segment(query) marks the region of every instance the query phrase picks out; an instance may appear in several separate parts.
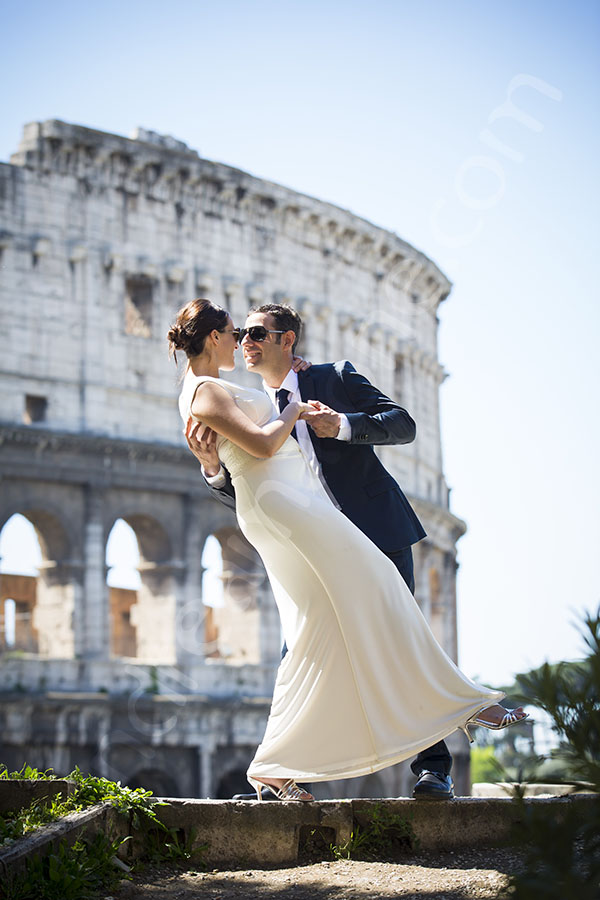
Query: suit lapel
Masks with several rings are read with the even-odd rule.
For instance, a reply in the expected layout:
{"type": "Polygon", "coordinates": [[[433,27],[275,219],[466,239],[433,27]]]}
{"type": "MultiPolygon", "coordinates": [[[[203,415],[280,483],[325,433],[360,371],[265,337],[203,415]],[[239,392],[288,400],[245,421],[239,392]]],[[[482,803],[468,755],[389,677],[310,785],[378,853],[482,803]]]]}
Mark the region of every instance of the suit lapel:
{"type": "Polygon", "coordinates": [[[310,367],[308,370],[298,372],[298,384],[302,400],[305,402],[312,399],[318,399],[316,396],[316,390],[315,381],[311,373],[310,367]]]}

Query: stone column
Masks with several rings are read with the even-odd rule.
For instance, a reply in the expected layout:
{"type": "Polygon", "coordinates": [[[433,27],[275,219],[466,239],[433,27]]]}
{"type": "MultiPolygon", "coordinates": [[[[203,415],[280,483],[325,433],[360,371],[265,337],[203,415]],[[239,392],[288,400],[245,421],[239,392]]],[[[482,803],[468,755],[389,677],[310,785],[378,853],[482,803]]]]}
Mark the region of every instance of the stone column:
{"type": "Polygon", "coordinates": [[[106,584],[104,531],[103,526],[103,506],[104,502],[103,489],[90,484],[85,488],[84,559],[83,588],[81,624],[81,644],[77,649],[79,656],[90,659],[108,659],[110,650],[109,611],[108,588],[106,584]]]}
{"type": "Polygon", "coordinates": [[[175,650],[177,663],[181,665],[201,664],[204,660],[205,652],[205,610],[202,600],[202,579],[203,569],[201,561],[204,544],[208,536],[201,520],[202,501],[194,493],[182,497],[184,527],[182,576],[178,588],[175,618],[175,650]]]}
{"type": "Polygon", "coordinates": [[[175,566],[171,563],[146,562],[142,564],[139,570],[142,584],[138,592],[137,603],[131,607],[131,622],[136,627],[137,659],[154,663],[171,664],[176,662],[175,642],[175,617],[176,599],[174,585],[176,576],[180,571],[180,565],[175,566]]]}
{"type": "Polygon", "coordinates": [[[82,576],[82,567],[76,565],[53,560],[45,560],[39,567],[36,602],[32,615],[32,624],[38,635],[38,646],[40,656],[48,658],[72,658],[78,653],[78,649],[75,636],[76,608],[78,589],[82,576]]]}
{"type": "Polygon", "coordinates": [[[214,746],[212,741],[207,741],[198,749],[199,757],[199,796],[205,798],[209,798],[214,795],[216,786],[213,783],[213,760],[214,746]]]}
{"type": "Polygon", "coordinates": [[[449,656],[458,664],[457,614],[456,579],[458,566],[454,552],[448,550],[444,553],[443,576],[442,582],[443,586],[446,635],[444,647],[449,656]]]}

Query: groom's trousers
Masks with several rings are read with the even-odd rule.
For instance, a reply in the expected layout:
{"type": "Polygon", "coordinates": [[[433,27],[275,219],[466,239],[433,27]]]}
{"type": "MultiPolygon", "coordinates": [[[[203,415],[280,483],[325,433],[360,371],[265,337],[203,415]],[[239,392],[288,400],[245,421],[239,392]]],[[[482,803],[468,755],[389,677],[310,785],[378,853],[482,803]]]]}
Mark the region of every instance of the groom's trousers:
{"type": "MultiPolygon", "coordinates": [[[[449,775],[452,767],[452,758],[444,741],[440,741],[425,750],[420,752],[411,764],[411,770],[418,777],[424,769],[449,775]]],[[[412,551],[411,546],[394,553],[386,554],[397,568],[413,595],[415,590],[414,571],[412,551]]]]}

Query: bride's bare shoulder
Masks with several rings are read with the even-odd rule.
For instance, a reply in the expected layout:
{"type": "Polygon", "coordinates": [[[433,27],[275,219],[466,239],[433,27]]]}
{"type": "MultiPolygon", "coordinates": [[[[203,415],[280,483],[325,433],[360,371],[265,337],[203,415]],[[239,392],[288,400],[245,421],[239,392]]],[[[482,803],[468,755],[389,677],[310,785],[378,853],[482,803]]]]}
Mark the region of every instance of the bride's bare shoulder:
{"type": "Polygon", "coordinates": [[[220,383],[220,379],[200,380],[195,387],[191,407],[193,415],[198,416],[212,412],[218,407],[228,406],[234,402],[229,389],[225,384],[220,383]]]}

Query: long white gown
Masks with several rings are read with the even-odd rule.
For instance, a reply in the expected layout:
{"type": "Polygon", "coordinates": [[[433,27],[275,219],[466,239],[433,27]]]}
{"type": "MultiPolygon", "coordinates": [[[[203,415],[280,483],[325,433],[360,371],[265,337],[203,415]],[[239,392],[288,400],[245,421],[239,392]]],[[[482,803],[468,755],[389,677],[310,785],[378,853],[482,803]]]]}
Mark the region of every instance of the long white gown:
{"type": "MultiPolygon", "coordinates": [[[[504,694],[476,684],[463,675],[439,645],[396,567],[344,514],[334,507],[292,436],[271,459],[257,459],[221,436],[216,443],[219,457],[230,473],[236,494],[236,510],[240,529],[262,558],[275,597],[288,650],[279,667],[266,732],[247,773],[254,778],[272,777],[314,782],[365,775],[406,759],[449,735],[475,713],[503,698],[504,694]]],[[[265,392],[188,372],[179,401],[182,418],[186,423],[197,385],[206,380],[215,381],[231,394],[239,408],[260,426],[278,416],[265,392]]]]}

